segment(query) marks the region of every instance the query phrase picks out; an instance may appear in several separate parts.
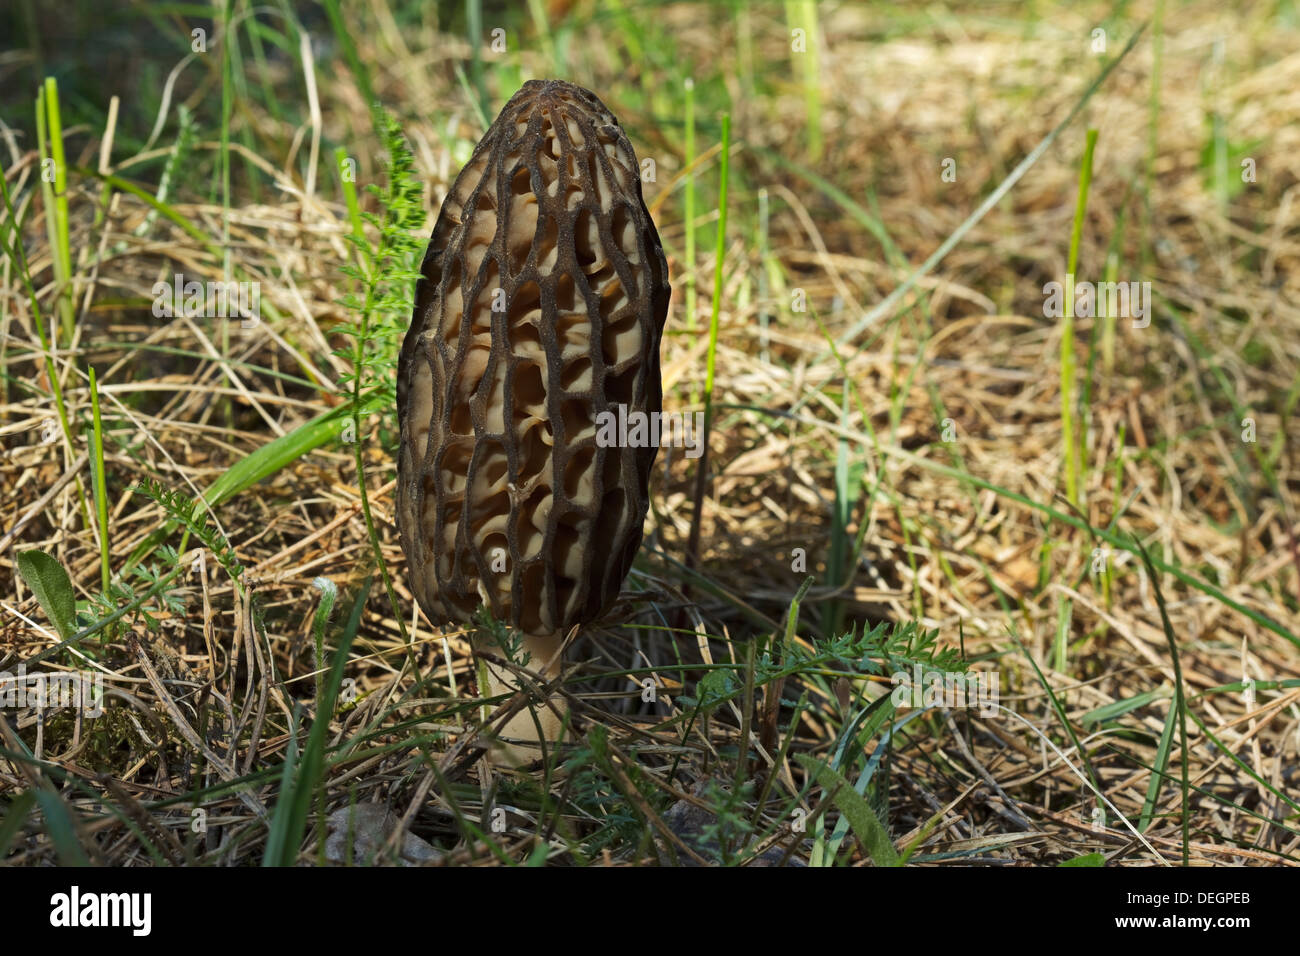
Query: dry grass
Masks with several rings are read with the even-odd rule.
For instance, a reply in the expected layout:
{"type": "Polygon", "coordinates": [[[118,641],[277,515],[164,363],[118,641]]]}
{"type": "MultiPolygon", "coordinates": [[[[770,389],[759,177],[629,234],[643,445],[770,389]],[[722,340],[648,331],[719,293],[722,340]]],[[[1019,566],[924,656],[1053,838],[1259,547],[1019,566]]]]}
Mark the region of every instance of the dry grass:
{"type": "MultiPolygon", "coordinates": [[[[583,766],[542,779],[507,780],[476,759],[472,657],[466,637],[415,617],[392,520],[393,468],[374,415],[365,443],[369,497],[409,635],[408,645],[373,569],[350,447],[330,441],[214,509],[245,570],[242,593],[209,555],[181,577],[183,609],[49,658],[42,666],[101,670],[111,697],[106,717],[0,710],[0,802],[34,786],[60,793],[77,846],[93,863],[239,863],[261,860],[291,739],[301,749],[316,701],[313,580],[325,575],[340,588],[331,646],[363,584],[366,598],[345,672],[361,696],[329,724],[331,756],[300,859],[321,858],[320,816],[352,802],[384,805],[445,864],[525,860],[541,846],[555,863],[624,863],[701,852],[676,801],[700,802],[745,821],[793,860],[808,861],[814,837],[784,827],[794,806],[837,816],[794,755],[829,757],[850,716],[887,690],[888,679],[806,673],[745,692],[746,647],[780,633],[804,574],[790,570],[798,547],[818,581],[800,608],[798,641],[820,647],[826,627],[914,621],[1001,678],[1003,712],[931,711],[898,729],[871,795],[900,851],[925,831],[913,863],[1051,864],[1096,851],[1111,864],[1280,864],[1300,860],[1296,803],[1300,723],[1297,371],[1300,367],[1299,63],[1293,30],[1200,3],[1166,16],[1150,194],[1144,204],[1153,44],[1150,31],[1047,154],[902,303],[833,356],[826,334],[837,340],[927,257],[1075,102],[1103,62],[1086,47],[1094,22],[1073,11],[1031,24],[899,14],[887,31],[868,7],[821,8],[824,158],[807,155],[798,74],[768,78],[770,95],[749,97],[735,33],[749,30],[759,66],[790,59],[778,8],[722,17],[690,4],[654,9],[679,62],[718,72],[733,101],[733,191],[720,320],[710,484],[702,506],[698,581],[685,575],[696,463],[662,451],[642,556],[613,619],[575,642],[569,683],[583,766]],[[1114,237],[1118,278],[1153,283],[1150,327],[1119,319],[1111,370],[1087,318],[1076,319],[1080,376],[1090,384],[1081,518],[1063,497],[1059,321],[1043,317],[1043,284],[1064,277],[1085,127],[1101,129],[1079,260],[1086,278],[1100,278],[1114,237]],[[1202,157],[1209,112],[1222,114],[1228,144],[1250,143],[1259,178],[1222,203],[1202,157]],[[1158,598],[1163,597],[1189,709],[1186,752],[1175,733],[1152,823],[1136,833],[1177,679],[1158,598]],[[827,583],[840,440],[861,476],[846,532],[852,576],[842,588],[827,583]],[[735,694],[706,720],[690,719],[708,664],[736,664],[735,694]],[[1130,535],[1182,575],[1151,577],[1117,541],[1130,535]],[[780,159],[825,176],[858,206],[852,213],[780,159]],[[758,190],[770,196],[770,257],[758,242],[758,190]],[[1078,744],[1110,804],[1096,817],[1078,744]],[[742,725],[770,746],[736,763],[742,725]],[[659,700],[643,702],[638,667],[654,670],[659,700]],[[492,832],[490,808],[507,808],[508,831],[492,832]],[[885,225],[888,248],[862,224],[864,215],[885,225]],[[206,811],[207,834],[190,832],[193,807],[206,811]],[[1254,420],[1258,442],[1242,442],[1241,413],[1254,420]],[[956,159],[956,182],[941,179],[943,157],[956,159]],[[790,310],[795,288],[806,294],[808,312],[790,310]]],[[[0,409],[0,563],[17,588],[0,599],[0,668],[12,671],[59,639],[14,570],[17,551],[38,547],[59,559],[84,599],[99,590],[101,561],[88,466],[89,365],[96,367],[106,430],[111,566],[117,574],[167,516],[131,487],[148,476],[197,496],[240,459],[347,398],[339,388],[350,223],[335,178],[300,175],[315,137],[348,146],[363,184],[381,175],[358,83],[337,59],[316,70],[321,122],[311,124],[296,62],[274,58],[268,68],[287,110],[279,122],[255,107],[236,119],[258,146],[236,154],[236,191],[227,217],[205,178],[180,175],[168,204],[208,238],[206,244],[162,217],[137,234],[150,208],[118,189],[98,222],[101,184],[89,174],[68,177],[77,333],[52,355],[79,444],[41,438],[54,413],[31,303],[9,259],[0,317],[5,391],[0,409]],[[263,322],[153,318],[151,285],[175,272],[219,281],[225,224],[242,278],[261,282],[263,322]],[[258,200],[248,190],[243,155],[265,175],[258,200]]],[[[703,386],[706,339],[684,333],[680,113],[629,108],[670,74],[651,56],[633,79],[612,19],[580,20],[573,39],[589,52],[570,78],[599,92],[660,172],[646,192],[668,248],[676,293],[663,349],[665,406],[681,410],[703,386]]],[[[462,36],[384,26],[352,31],[379,97],[400,115],[434,210],[482,127],[448,61],[469,56],[462,36]]],[[[22,212],[25,255],[47,320],[57,300],[33,143],[5,137],[5,179],[22,212]]],[[[33,809],[8,844],[8,864],[67,860],[55,820],[33,809]]],[[[716,154],[696,164],[701,191],[700,326],[708,325],[716,154]]],[[[103,125],[65,129],[71,165],[98,166],[103,125]]],[[[208,174],[218,137],[203,127],[192,162],[208,174]]],[[[554,66],[526,36],[525,71],[548,76],[554,66]]],[[[197,104],[210,77],[197,68],[177,95],[197,104]]],[[[1108,37],[1112,55],[1146,11],[1136,11],[1108,37]]],[[[717,141],[715,116],[701,112],[701,153],[717,141]]],[[[870,861],[848,840],[843,861],[870,861]]]]}

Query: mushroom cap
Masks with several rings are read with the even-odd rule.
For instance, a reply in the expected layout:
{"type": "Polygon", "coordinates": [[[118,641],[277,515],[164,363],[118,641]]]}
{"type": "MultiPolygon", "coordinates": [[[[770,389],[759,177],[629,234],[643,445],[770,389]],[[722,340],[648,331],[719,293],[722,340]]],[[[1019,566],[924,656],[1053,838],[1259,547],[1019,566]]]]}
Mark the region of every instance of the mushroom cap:
{"type": "Polygon", "coordinates": [[[417,282],[414,313],[400,353],[397,386],[401,439],[398,462],[397,518],[413,591],[431,621],[468,624],[480,603],[524,634],[553,634],[596,619],[614,602],[640,543],[656,446],[603,447],[602,416],[661,411],[659,346],[671,291],[659,236],[642,199],[637,158],[616,119],[593,93],[561,80],[525,82],[488,129],[443,202],[417,282]]]}

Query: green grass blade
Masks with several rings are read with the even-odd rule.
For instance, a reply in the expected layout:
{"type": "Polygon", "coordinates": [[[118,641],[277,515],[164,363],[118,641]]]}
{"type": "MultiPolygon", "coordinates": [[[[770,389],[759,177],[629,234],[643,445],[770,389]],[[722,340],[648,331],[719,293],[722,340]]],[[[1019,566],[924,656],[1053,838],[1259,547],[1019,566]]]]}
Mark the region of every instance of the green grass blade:
{"type": "Polygon", "coordinates": [[[104,593],[108,593],[111,579],[107,493],[105,477],[102,422],[95,368],[92,366],[88,368],[93,422],[93,458],[92,465],[93,489],[98,520],[101,563],[101,582],[104,593]]]}
{"type": "MultiPolygon", "coordinates": [[[[291,866],[295,864],[306,827],[307,821],[325,766],[325,747],[329,726],[336,709],[345,670],[350,660],[349,653],[355,631],[348,627],[341,635],[307,741],[291,781],[287,780],[291,769],[286,762],[286,779],[276,806],[272,828],[286,814],[275,835],[275,842],[268,841],[264,862],[265,866],[291,866]]],[[[357,598],[357,606],[363,606],[370,580],[368,576],[357,598]]]]}
{"type": "MultiPolygon", "coordinates": [[[[293,431],[270,442],[237,461],[204,491],[203,499],[211,509],[284,468],[302,456],[338,438],[351,416],[351,405],[341,405],[303,424],[293,431]]],[[[126,567],[134,566],[164,541],[177,526],[173,521],[146,537],[129,558],[126,567]]],[[[382,397],[376,395],[363,404],[363,414],[375,413],[383,407],[382,397]]]]}
{"type": "Polygon", "coordinates": [[[1190,770],[1187,734],[1187,713],[1179,653],[1176,640],[1159,583],[1159,577],[1144,547],[1136,541],[1153,587],[1171,657],[1175,678],[1174,710],[1178,713],[1180,734],[1182,786],[1182,810],[1181,819],[1183,843],[1182,848],[1182,863],[1184,867],[1189,866],[1190,854],[1190,814],[1189,810],[1190,788],[1189,776],[1190,770]]]}
{"type": "Polygon", "coordinates": [[[1064,322],[1060,344],[1060,392],[1063,454],[1065,466],[1067,499],[1077,507],[1082,507],[1082,456],[1080,446],[1083,437],[1081,428],[1077,437],[1074,414],[1076,362],[1074,326],[1074,277],[1076,273],[1079,249],[1092,173],[1093,158],[1098,132],[1091,128],[1086,135],[1086,144],[1079,171],[1078,192],[1067,263],[1067,280],[1063,306],[1064,322]]]}
{"type": "Polygon", "coordinates": [[[1167,767],[1178,710],[1175,705],[1171,704],[1157,748],[1154,764],[1148,780],[1148,785],[1137,827],[1140,832],[1145,832],[1151,821],[1158,803],[1167,767]]]}
{"type": "Polygon", "coordinates": [[[833,794],[832,800],[849,821],[849,825],[876,865],[893,867],[900,865],[900,859],[885,828],[876,816],[867,800],[854,789],[842,775],[810,755],[800,754],[795,758],[821,787],[833,794]]]}

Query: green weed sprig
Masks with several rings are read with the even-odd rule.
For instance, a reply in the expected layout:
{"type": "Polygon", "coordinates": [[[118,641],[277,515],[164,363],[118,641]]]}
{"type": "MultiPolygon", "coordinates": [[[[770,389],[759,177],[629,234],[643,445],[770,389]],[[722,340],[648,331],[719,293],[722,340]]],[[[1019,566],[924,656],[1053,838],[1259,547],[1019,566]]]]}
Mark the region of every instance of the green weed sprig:
{"type": "Polygon", "coordinates": [[[241,578],[244,569],[227,537],[208,520],[206,503],[169,488],[153,478],[144,478],[134,486],[133,490],[145,495],[161,506],[171,519],[181,524],[211,552],[217,561],[229,574],[237,587],[241,587],[241,578]]]}

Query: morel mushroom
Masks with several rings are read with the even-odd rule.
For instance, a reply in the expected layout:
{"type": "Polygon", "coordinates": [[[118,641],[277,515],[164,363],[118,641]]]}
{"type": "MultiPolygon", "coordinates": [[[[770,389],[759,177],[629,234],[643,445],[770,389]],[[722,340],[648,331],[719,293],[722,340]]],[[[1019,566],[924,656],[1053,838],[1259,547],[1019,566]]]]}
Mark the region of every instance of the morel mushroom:
{"type": "MultiPolygon", "coordinates": [[[[417,282],[413,319],[400,352],[397,389],[401,435],[396,511],[413,592],[431,622],[469,624],[480,604],[522,634],[532,670],[550,679],[560,672],[559,650],[571,628],[597,620],[615,600],[640,544],[655,447],[602,447],[597,435],[605,414],[661,411],[659,345],[671,290],[658,234],[641,197],[638,161],[622,128],[595,94],[567,82],[525,82],[489,128],[443,202],[417,282]]],[[[505,725],[503,736],[536,742],[537,726],[527,710],[505,725]]],[[[560,725],[556,700],[537,710],[545,739],[555,739],[560,725]]],[[[494,696],[518,687],[507,669],[489,666],[489,690],[494,696]]]]}

